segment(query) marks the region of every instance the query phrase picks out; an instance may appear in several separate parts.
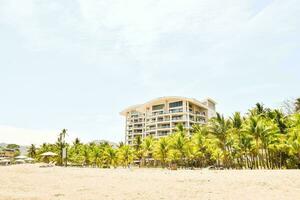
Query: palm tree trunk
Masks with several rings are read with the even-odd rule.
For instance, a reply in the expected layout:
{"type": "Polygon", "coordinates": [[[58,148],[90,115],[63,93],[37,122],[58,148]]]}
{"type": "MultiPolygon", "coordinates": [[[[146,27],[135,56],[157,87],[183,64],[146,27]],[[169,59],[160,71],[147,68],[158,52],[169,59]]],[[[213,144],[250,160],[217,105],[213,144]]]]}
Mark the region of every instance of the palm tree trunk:
{"type": "Polygon", "coordinates": [[[280,163],[279,166],[281,170],[282,168],[282,152],[280,150],[280,163]]]}

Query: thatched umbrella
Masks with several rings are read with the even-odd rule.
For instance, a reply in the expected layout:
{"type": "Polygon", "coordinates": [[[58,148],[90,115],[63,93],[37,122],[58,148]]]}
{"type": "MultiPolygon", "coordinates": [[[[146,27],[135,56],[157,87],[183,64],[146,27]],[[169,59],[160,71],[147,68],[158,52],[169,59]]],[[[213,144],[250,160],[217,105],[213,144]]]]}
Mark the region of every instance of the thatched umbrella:
{"type": "Polygon", "coordinates": [[[14,161],[16,162],[14,163],[19,164],[24,164],[26,162],[22,159],[19,159],[14,161]]]}
{"type": "Polygon", "coordinates": [[[57,154],[52,152],[47,152],[43,153],[40,155],[45,157],[45,160],[46,158],[49,164],[49,157],[57,156],[57,154]]]}
{"type": "Polygon", "coordinates": [[[27,161],[25,162],[31,163],[35,161],[36,160],[32,158],[28,158],[24,160],[27,161]]]}
{"type": "Polygon", "coordinates": [[[22,159],[20,160],[24,159],[27,159],[29,157],[25,156],[20,155],[20,156],[15,157],[15,159],[22,159]]]}
{"type": "Polygon", "coordinates": [[[42,153],[41,156],[57,156],[57,154],[52,152],[44,152],[46,153],[42,153]]]}
{"type": "Polygon", "coordinates": [[[5,164],[6,165],[10,163],[11,161],[7,159],[2,159],[4,160],[0,160],[0,164],[5,164]]]}

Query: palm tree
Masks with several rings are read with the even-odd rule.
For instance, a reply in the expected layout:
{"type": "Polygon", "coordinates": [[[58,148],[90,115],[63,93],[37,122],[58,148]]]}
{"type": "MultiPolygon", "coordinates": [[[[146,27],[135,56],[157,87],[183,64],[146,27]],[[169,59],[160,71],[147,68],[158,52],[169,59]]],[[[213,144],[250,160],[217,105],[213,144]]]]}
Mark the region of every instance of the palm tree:
{"type": "Polygon", "coordinates": [[[161,162],[163,169],[166,165],[167,155],[168,155],[169,149],[169,143],[167,138],[165,137],[160,138],[155,144],[154,147],[154,158],[157,160],[161,162]]]}
{"type": "Polygon", "coordinates": [[[267,125],[266,127],[266,121],[265,121],[259,116],[250,116],[245,126],[245,127],[244,131],[249,134],[252,135],[255,141],[256,152],[255,153],[255,160],[256,168],[262,167],[264,165],[263,161],[264,151],[266,148],[266,140],[268,136],[269,133],[270,135],[270,129],[267,125]]]}
{"type": "Polygon", "coordinates": [[[124,142],[121,141],[120,143],[119,141],[118,148],[122,148],[120,147],[124,146],[124,142]]]}
{"type": "MultiPolygon", "coordinates": [[[[211,119],[209,126],[210,126],[210,130],[211,134],[214,134],[218,139],[221,150],[223,151],[222,156],[218,156],[218,158],[222,158],[223,159],[223,163],[219,162],[218,165],[223,164],[227,164],[226,160],[228,160],[227,157],[228,152],[227,154],[228,149],[226,145],[227,144],[226,140],[228,131],[230,129],[231,125],[230,120],[225,119],[224,116],[217,113],[217,115],[216,117],[211,119]]],[[[222,155],[220,154],[218,153],[218,155],[222,155]]],[[[216,152],[218,152],[217,150],[216,152]]]]}
{"type": "Polygon", "coordinates": [[[251,154],[253,151],[254,150],[253,136],[247,132],[242,132],[240,136],[240,141],[239,146],[241,149],[241,161],[244,167],[249,168],[253,168],[255,163],[251,162],[251,154]]]}
{"type": "Polygon", "coordinates": [[[300,113],[293,114],[295,115],[290,116],[289,127],[288,140],[288,144],[290,148],[290,153],[291,155],[295,155],[296,158],[298,163],[297,164],[299,169],[300,167],[300,113]]]}
{"type": "Polygon", "coordinates": [[[59,150],[59,154],[60,156],[58,160],[58,164],[61,165],[63,165],[63,160],[64,162],[63,155],[63,150],[67,145],[66,141],[65,143],[65,138],[67,135],[67,129],[63,129],[59,135],[57,141],[57,143],[56,143],[59,150]]]}
{"type": "Polygon", "coordinates": [[[174,159],[171,161],[175,162],[174,164],[184,165],[184,162],[183,164],[186,155],[187,143],[187,138],[182,132],[178,132],[173,135],[170,140],[172,150],[171,153],[171,157],[174,159]]]}
{"type": "Polygon", "coordinates": [[[215,135],[220,141],[221,145],[221,148],[225,150],[225,144],[226,136],[227,132],[230,127],[230,121],[225,119],[223,115],[221,116],[218,112],[217,115],[214,119],[213,117],[210,124],[210,129],[211,133],[215,135]]]}
{"type": "Polygon", "coordinates": [[[97,146],[94,146],[91,150],[93,151],[91,151],[92,153],[93,165],[97,167],[101,167],[102,165],[102,160],[100,159],[102,159],[101,155],[102,155],[101,149],[97,146]]]}
{"type": "Polygon", "coordinates": [[[116,168],[117,164],[118,164],[117,161],[117,150],[112,148],[111,146],[107,147],[106,147],[104,151],[104,158],[105,160],[108,165],[108,166],[112,166],[116,168]]]}
{"type": "Polygon", "coordinates": [[[268,109],[266,109],[262,103],[256,103],[255,107],[251,109],[249,114],[251,115],[249,116],[265,116],[266,112],[268,109]]]}
{"type": "Polygon", "coordinates": [[[88,166],[90,163],[90,149],[89,145],[85,145],[84,144],[82,153],[83,155],[83,162],[85,166],[88,166]]]}
{"type": "Polygon", "coordinates": [[[183,136],[181,137],[185,137],[187,132],[187,131],[183,125],[184,124],[180,123],[178,124],[177,124],[175,128],[175,132],[180,134],[181,135],[183,136]]]}
{"type": "Polygon", "coordinates": [[[124,166],[122,167],[129,167],[133,160],[134,152],[132,148],[128,145],[125,145],[121,147],[118,152],[118,156],[122,165],[124,166]]]}
{"type": "Polygon", "coordinates": [[[135,136],[134,144],[133,146],[135,151],[135,155],[139,162],[139,167],[141,167],[142,163],[143,156],[142,143],[142,139],[140,135],[139,134],[136,138],[135,136]]]}
{"type": "Polygon", "coordinates": [[[27,152],[29,157],[34,158],[36,157],[36,148],[34,144],[31,144],[31,145],[28,150],[27,152]]]}
{"type": "Polygon", "coordinates": [[[84,158],[83,153],[84,143],[83,145],[77,137],[73,143],[73,145],[69,148],[68,153],[68,161],[69,161],[73,164],[80,165],[84,164],[84,158]]]}
{"type": "Polygon", "coordinates": [[[286,118],[282,112],[276,109],[272,112],[274,113],[274,117],[270,118],[277,124],[277,126],[282,134],[285,134],[287,129],[286,118]]]}
{"type": "Polygon", "coordinates": [[[76,154],[79,154],[79,151],[82,144],[79,138],[76,138],[73,143],[73,146],[76,154]]]}
{"type": "Polygon", "coordinates": [[[230,118],[231,123],[231,127],[228,131],[228,136],[227,134],[226,141],[227,139],[226,145],[229,146],[229,152],[231,157],[235,157],[233,156],[237,157],[232,159],[236,160],[239,167],[242,167],[243,163],[243,156],[241,150],[241,136],[242,130],[243,120],[239,112],[235,112],[233,116],[233,117],[230,118]]]}
{"type": "Polygon", "coordinates": [[[75,146],[82,144],[79,138],[78,137],[76,138],[75,139],[73,143],[74,147],[75,146]]]}
{"type": "Polygon", "coordinates": [[[200,167],[204,167],[203,166],[205,162],[205,154],[207,150],[207,143],[209,139],[209,131],[207,127],[208,126],[202,126],[196,125],[193,127],[193,131],[194,133],[191,139],[192,140],[192,144],[194,148],[195,152],[195,156],[194,158],[200,167]]]}
{"type": "Polygon", "coordinates": [[[143,157],[145,157],[148,161],[147,160],[146,164],[150,163],[148,162],[149,160],[150,158],[151,160],[153,151],[154,140],[152,136],[149,136],[147,137],[143,140],[142,145],[143,157]]]}

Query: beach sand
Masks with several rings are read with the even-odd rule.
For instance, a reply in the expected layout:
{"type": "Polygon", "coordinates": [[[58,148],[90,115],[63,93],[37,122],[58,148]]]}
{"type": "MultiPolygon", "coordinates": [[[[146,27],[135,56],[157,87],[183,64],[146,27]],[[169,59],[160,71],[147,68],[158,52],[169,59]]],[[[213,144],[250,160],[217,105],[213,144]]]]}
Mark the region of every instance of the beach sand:
{"type": "Polygon", "coordinates": [[[275,170],[226,170],[222,171],[204,170],[183,170],[171,171],[164,169],[121,169],[73,168],[54,167],[50,168],[40,168],[38,164],[32,165],[20,165],[0,167],[0,199],[3,200],[56,200],[60,199],[77,200],[112,199],[220,199],[253,199],[257,200],[262,199],[300,199],[300,170],[287,170],[283,171],[275,170]]]}

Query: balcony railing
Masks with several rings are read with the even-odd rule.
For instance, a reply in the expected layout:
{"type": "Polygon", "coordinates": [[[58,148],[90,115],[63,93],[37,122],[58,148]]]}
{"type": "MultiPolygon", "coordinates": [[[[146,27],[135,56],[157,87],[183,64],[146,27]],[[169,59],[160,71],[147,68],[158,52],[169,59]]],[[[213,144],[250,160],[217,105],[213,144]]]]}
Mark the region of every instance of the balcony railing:
{"type": "Polygon", "coordinates": [[[146,117],[150,117],[163,115],[168,114],[183,113],[187,113],[198,116],[202,116],[204,117],[206,116],[205,112],[199,112],[201,113],[197,112],[198,113],[188,110],[190,111],[184,111],[181,109],[173,109],[175,110],[165,111],[155,112],[151,114],[146,115],[146,117]]]}
{"type": "Polygon", "coordinates": [[[169,126],[158,126],[157,129],[169,129],[171,127],[169,126]]]}

